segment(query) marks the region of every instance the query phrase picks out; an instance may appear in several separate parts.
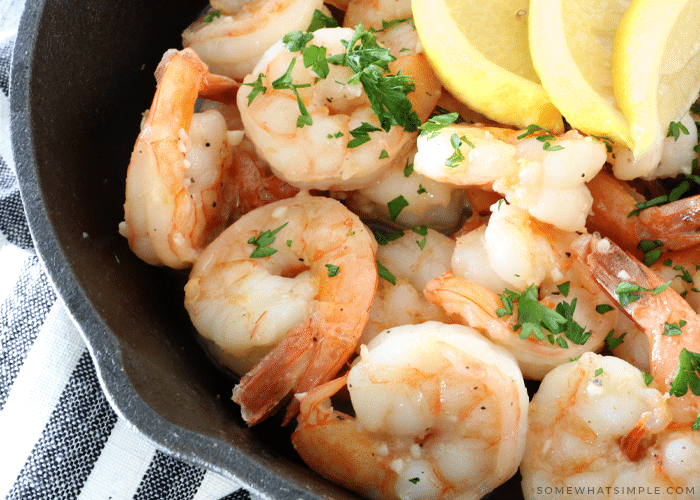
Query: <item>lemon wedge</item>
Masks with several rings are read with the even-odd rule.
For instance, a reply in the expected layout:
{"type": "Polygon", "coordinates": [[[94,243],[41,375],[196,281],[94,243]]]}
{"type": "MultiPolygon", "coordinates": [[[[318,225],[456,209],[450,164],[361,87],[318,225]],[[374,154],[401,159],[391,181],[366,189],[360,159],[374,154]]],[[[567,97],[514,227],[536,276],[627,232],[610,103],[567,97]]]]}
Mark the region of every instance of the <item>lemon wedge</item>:
{"type": "Polygon", "coordinates": [[[554,104],[573,127],[587,134],[606,137],[631,148],[632,144],[629,122],[616,103],[612,74],[612,47],[616,28],[630,0],[612,0],[604,2],[597,0],[531,0],[529,16],[529,36],[530,50],[534,66],[544,87],[554,104]]]}
{"type": "Polygon", "coordinates": [[[454,0],[412,0],[414,22],[427,57],[444,86],[461,101],[494,121],[522,128],[534,123],[555,133],[563,132],[563,122],[560,114],[541,85],[532,65],[528,45],[527,12],[529,0],[484,0],[476,1],[454,0]]]}
{"type": "MultiPolygon", "coordinates": [[[[679,121],[696,99],[700,88],[700,0],[633,0],[620,21],[614,40],[612,72],[616,99],[630,124],[635,159],[660,155],[661,145],[668,132],[671,121],[679,121]]],[[[634,172],[639,176],[649,172],[634,172]]]]}

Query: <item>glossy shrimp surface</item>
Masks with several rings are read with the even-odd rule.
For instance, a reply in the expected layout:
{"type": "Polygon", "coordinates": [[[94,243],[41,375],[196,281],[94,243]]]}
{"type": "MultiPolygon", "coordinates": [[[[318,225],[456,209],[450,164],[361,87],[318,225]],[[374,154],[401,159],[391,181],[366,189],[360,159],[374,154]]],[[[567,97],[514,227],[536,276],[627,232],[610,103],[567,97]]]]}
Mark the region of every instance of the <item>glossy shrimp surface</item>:
{"type": "MultiPolygon", "coordinates": [[[[270,415],[290,392],[304,392],[333,377],[354,351],[365,324],[376,287],[377,279],[373,239],[358,218],[335,200],[302,192],[296,197],[272,203],[251,211],[232,225],[207,248],[196,262],[185,290],[185,305],[200,334],[217,344],[232,359],[231,365],[246,373],[234,390],[234,400],[241,405],[244,419],[251,425],[270,415]]],[[[295,415],[294,402],[288,410],[288,419],[295,415]]]]}
{"type": "MultiPolygon", "coordinates": [[[[313,67],[304,67],[302,52],[289,50],[288,45],[281,41],[268,50],[245,81],[238,95],[238,102],[247,134],[256,145],[261,156],[269,162],[274,172],[289,183],[303,188],[348,190],[362,187],[377,178],[395,162],[403,163],[416,137],[415,124],[408,128],[396,125],[384,129],[362,85],[350,80],[354,73],[348,66],[331,64],[324,78],[320,78],[313,67]],[[367,131],[368,141],[357,145],[353,138],[358,129],[367,131]],[[281,79],[287,78],[287,84],[273,84],[281,79]]],[[[407,95],[418,120],[426,119],[440,96],[441,86],[423,55],[410,53],[390,62],[389,69],[409,77],[416,89],[407,95]]],[[[326,51],[327,56],[337,56],[347,52],[341,41],[352,40],[355,32],[348,28],[324,28],[313,32],[310,42],[326,51]]]]}
{"type": "Polygon", "coordinates": [[[356,418],[332,410],[327,398],[345,384],[344,378],[302,396],[299,424],[291,439],[296,450],[314,470],[370,498],[403,499],[478,499],[512,476],[516,471],[525,447],[528,399],[522,377],[512,356],[502,349],[492,344],[468,327],[429,322],[418,325],[402,326],[385,331],[370,343],[347,375],[347,383],[356,418]]]}
{"type": "Polygon", "coordinates": [[[135,146],[127,172],[124,222],[120,226],[120,233],[127,238],[132,251],[149,264],[180,268],[189,267],[198,254],[229,222],[231,207],[232,145],[239,140],[229,135],[224,118],[219,112],[193,113],[198,96],[207,96],[221,100],[234,101],[238,85],[234,81],[212,74],[193,51],[187,49],[180,52],[172,50],[165,54],[156,72],[158,86],[152,105],[147,114],[135,146]]]}

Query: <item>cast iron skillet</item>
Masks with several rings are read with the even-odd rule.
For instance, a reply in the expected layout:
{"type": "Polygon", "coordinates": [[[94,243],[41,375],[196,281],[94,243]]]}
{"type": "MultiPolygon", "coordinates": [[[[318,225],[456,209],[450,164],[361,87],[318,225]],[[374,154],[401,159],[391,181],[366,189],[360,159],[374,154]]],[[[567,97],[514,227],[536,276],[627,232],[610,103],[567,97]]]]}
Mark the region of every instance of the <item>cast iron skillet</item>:
{"type": "MultiPolygon", "coordinates": [[[[289,431],[280,429],[278,420],[248,429],[240,418],[239,408],[229,400],[233,381],[215,367],[196,340],[182,303],[185,274],[146,265],[136,258],[116,230],[123,216],[125,174],[139,126],[141,112],[149,107],[155,87],[154,70],[166,48],[181,48],[180,33],[207,3],[202,0],[83,0],[28,0],[16,42],[11,81],[12,140],[21,192],[35,245],[57,290],[79,328],[92,355],[107,398],[118,413],[142,432],[160,449],[180,459],[242,481],[259,493],[270,497],[317,500],[322,498],[357,499],[355,495],[326,481],[305,467],[289,445],[289,431]]],[[[521,498],[518,477],[497,490],[490,498],[521,498]]]]}

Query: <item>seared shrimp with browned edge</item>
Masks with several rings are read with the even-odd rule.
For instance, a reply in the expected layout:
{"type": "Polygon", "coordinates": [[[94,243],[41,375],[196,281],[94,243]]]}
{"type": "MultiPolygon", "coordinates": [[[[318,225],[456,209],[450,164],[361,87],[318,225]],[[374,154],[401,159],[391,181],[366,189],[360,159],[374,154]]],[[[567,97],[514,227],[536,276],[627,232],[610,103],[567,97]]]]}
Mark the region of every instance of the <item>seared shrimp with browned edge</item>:
{"type": "MultiPolygon", "coordinates": [[[[245,374],[234,390],[233,400],[240,404],[243,417],[249,425],[253,425],[268,417],[282,404],[289,393],[305,392],[334,377],[354,352],[366,322],[377,284],[377,272],[374,254],[374,239],[359,219],[336,200],[309,194],[303,190],[296,197],[278,201],[256,209],[241,217],[208,246],[196,261],[185,289],[185,305],[195,326],[201,335],[217,345],[219,355],[228,357],[232,368],[245,374]]],[[[295,416],[299,402],[293,399],[287,409],[286,422],[295,416]]]]}
{"type": "Polygon", "coordinates": [[[171,50],[165,54],[156,71],[157,88],[152,105],[147,114],[135,146],[127,172],[124,222],[120,226],[120,233],[127,238],[131,249],[140,258],[150,264],[181,268],[189,267],[198,254],[229,222],[232,201],[229,195],[233,144],[241,140],[241,133],[229,133],[223,116],[217,111],[194,113],[196,100],[200,97],[234,103],[238,85],[234,80],[212,74],[191,49],[181,51],[171,50]]]}

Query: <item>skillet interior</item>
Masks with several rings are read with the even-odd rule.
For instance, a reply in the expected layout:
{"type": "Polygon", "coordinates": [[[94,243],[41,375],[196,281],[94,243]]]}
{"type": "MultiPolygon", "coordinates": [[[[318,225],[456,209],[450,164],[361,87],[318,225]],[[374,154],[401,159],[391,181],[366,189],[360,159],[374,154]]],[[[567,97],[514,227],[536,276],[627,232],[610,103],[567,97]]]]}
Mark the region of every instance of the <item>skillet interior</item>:
{"type": "MultiPolygon", "coordinates": [[[[185,274],[148,266],[135,258],[116,229],[123,216],[125,174],[143,110],[149,107],[155,85],[153,71],[166,48],[181,46],[180,34],[189,20],[194,19],[207,2],[186,0],[125,0],[103,1],[29,0],[22,20],[15,49],[12,77],[12,140],[22,195],[35,244],[51,278],[79,328],[94,358],[104,390],[114,409],[162,449],[186,461],[244,481],[260,493],[273,497],[354,499],[359,497],[331,484],[307,469],[290,448],[288,433],[275,420],[249,430],[240,419],[238,407],[229,400],[233,381],[215,368],[194,337],[189,319],[182,305],[185,274]]],[[[496,491],[491,498],[522,498],[517,477],[496,491]]]]}

